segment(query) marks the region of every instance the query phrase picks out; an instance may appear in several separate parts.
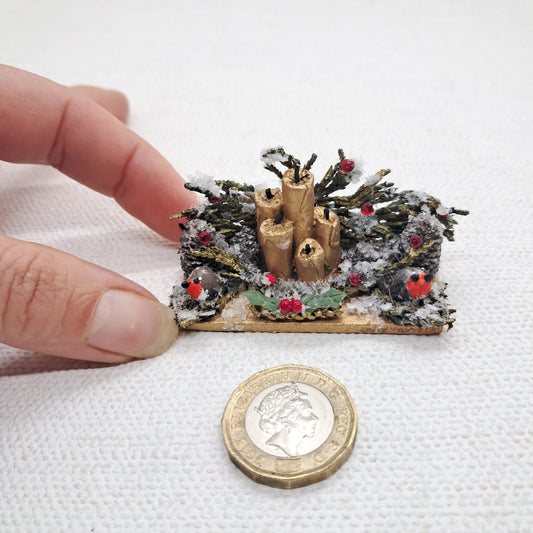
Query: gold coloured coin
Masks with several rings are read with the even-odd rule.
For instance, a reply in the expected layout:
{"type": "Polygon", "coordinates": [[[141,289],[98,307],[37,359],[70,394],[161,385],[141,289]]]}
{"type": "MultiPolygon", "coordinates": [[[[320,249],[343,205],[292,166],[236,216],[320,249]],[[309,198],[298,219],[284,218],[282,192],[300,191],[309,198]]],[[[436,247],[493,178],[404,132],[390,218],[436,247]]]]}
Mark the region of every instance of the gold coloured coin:
{"type": "Polygon", "coordinates": [[[357,414],[355,406],[346,389],[332,377],[317,369],[299,365],[283,365],[256,373],[239,386],[230,397],[222,418],[222,433],[230,458],[238,468],[255,481],[274,487],[289,489],[301,487],[323,480],[338,470],[351,454],[356,436],[357,414]]]}

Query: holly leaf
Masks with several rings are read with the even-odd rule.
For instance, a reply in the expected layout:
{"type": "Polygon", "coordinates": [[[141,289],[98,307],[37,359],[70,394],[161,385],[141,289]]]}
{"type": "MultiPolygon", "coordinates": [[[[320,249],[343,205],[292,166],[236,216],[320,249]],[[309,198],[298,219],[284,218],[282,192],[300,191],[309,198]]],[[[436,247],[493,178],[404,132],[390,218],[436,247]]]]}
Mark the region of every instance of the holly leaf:
{"type": "Polygon", "coordinates": [[[330,308],[334,309],[338,307],[342,301],[347,296],[344,292],[331,288],[328,291],[322,294],[313,294],[305,295],[301,300],[305,307],[305,313],[311,313],[317,309],[324,308],[330,308]]]}
{"type": "Polygon", "coordinates": [[[259,291],[247,291],[243,293],[251,306],[256,306],[264,308],[271,312],[273,314],[277,314],[279,310],[279,304],[280,300],[272,297],[268,297],[259,291]]]}

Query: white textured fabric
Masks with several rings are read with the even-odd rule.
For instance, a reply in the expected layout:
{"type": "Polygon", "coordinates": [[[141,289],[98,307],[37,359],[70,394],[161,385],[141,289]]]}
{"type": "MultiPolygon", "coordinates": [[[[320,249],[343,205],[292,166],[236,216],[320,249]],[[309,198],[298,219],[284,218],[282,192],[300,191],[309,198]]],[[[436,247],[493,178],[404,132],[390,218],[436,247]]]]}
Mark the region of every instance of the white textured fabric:
{"type": "MultiPolygon", "coordinates": [[[[438,337],[188,332],[160,358],[112,367],[33,354],[0,345],[0,528],[1,532],[267,531],[527,531],[533,523],[532,429],[532,212],[532,3],[524,1],[286,2],[239,2],[37,1],[1,0],[0,60],[67,84],[90,83],[123,89],[131,99],[131,127],[158,148],[185,175],[197,171],[253,183],[265,180],[258,153],[266,146],[280,144],[303,159],[317,151],[316,174],[323,173],[339,147],[365,160],[367,172],[391,167],[393,180],[402,188],[424,189],[449,205],[472,210],[469,217],[461,218],[454,243],[444,245],[441,273],[448,283],[451,306],[457,309],[456,327],[438,337]],[[218,425],[231,392],[252,373],[285,362],[319,367],[344,383],[359,408],[359,428],[353,456],[334,476],[316,485],[288,492],[254,484],[229,462],[218,425]]],[[[0,228],[6,234],[51,245],[126,275],[167,301],[177,270],[176,248],[121,211],[116,204],[45,167],[0,165],[0,228]]]]}

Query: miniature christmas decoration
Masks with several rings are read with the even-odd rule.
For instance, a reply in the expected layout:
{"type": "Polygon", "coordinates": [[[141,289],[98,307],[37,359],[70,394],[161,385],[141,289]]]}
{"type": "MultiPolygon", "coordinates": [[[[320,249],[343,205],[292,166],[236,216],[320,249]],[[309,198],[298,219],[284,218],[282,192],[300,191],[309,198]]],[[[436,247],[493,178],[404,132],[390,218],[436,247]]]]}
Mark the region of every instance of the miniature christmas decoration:
{"type": "Polygon", "coordinates": [[[258,188],[228,180],[216,180],[203,174],[195,177],[185,186],[205,196],[206,200],[198,207],[186,210],[171,218],[183,219],[180,253],[183,281],[176,284],[171,295],[171,305],[180,327],[206,330],[305,331],[431,334],[452,326],[454,309],[448,308],[445,291],[446,285],[438,276],[442,239],[453,241],[457,215],[467,215],[468,211],[444,207],[439,200],[422,192],[398,190],[393,183],[383,180],[391,171],[383,170],[364,178],[360,163],[339,150],[339,158],[318,182],[310,171],[317,157],[314,153],[305,164],[279,147],[266,149],[261,155],[265,167],[279,178],[279,187],[258,188]],[[277,165],[286,167],[283,173],[277,165]]]}

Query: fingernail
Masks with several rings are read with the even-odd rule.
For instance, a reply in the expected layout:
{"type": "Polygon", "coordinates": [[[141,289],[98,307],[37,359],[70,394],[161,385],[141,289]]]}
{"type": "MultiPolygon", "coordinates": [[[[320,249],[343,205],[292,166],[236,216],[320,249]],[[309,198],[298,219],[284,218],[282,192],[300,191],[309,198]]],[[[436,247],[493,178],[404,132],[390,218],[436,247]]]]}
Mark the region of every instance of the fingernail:
{"type": "Polygon", "coordinates": [[[137,358],[147,358],[156,356],[166,351],[177,338],[178,332],[171,310],[160,303],[132,292],[116,290],[109,290],[101,296],[88,331],[87,344],[100,349],[137,358]]]}

